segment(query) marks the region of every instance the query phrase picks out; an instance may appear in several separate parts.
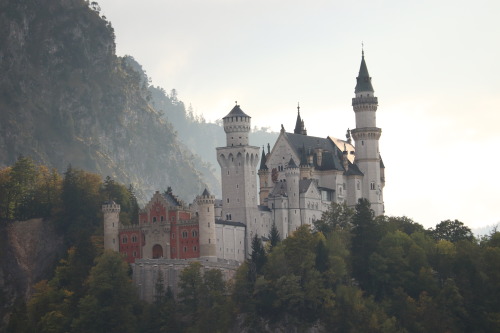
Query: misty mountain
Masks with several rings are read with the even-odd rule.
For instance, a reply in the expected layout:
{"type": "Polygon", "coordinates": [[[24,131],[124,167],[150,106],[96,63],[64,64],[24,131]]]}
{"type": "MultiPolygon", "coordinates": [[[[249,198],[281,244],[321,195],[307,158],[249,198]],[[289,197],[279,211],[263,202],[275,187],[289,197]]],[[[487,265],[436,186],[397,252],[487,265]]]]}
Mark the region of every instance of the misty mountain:
{"type": "MultiPolygon", "coordinates": [[[[69,165],[112,177],[126,184],[132,183],[137,190],[139,198],[146,199],[154,190],[164,190],[170,185],[176,194],[189,201],[205,187],[215,188],[219,185],[211,166],[193,153],[181,142],[174,127],[152,103],[152,95],[142,77],[133,67],[128,58],[117,57],[115,53],[114,31],[110,22],[100,15],[98,6],[83,0],[26,0],[14,1],[0,0],[0,7],[0,156],[0,166],[12,165],[20,154],[32,157],[35,161],[54,167],[63,173],[69,165]]],[[[167,112],[180,106],[182,102],[170,100],[167,112]]]]}

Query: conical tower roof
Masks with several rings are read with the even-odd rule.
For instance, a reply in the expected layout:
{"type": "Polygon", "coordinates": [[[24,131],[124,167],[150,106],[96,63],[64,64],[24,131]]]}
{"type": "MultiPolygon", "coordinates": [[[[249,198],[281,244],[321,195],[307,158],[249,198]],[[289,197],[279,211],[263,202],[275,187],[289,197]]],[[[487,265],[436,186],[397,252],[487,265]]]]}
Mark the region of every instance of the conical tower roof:
{"type": "Polygon", "coordinates": [[[362,58],[359,73],[357,79],[356,77],[357,83],[355,89],[355,93],[368,91],[366,92],[374,92],[374,90],[371,82],[371,78],[369,75],[366,63],[364,57],[364,51],[362,51],[362,58]]]}
{"type": "Polygon", "coordinates": [[[265,157],[264,145],[262,148],[262,153],[260,166],[259,170],[266,170],[269,168],[266,165],[266,155],[265,157]]]}
{"type": "Polygon", "coordinates": [[[249,116],[243,112],[238,104],[236,104],[230,112],[230,113],[226,115],[223,119],[226,118],[236,116],[251,117],[249,116]]]}

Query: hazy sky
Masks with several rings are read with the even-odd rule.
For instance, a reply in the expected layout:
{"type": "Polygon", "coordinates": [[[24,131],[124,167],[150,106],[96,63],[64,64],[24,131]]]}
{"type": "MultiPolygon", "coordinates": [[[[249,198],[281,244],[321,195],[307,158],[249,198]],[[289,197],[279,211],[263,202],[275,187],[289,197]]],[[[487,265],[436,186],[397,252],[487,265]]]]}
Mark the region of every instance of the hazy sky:
{"type": "Polygon", "coordinates": [[[364,41],[365,57],[379,103],[377,124],[382,130],[380,149],[386,168],[385,206],[387,215],[405,215],[429,228],[446,219],[459,219],[473,228],[500,222],[500,92],[500,1],[421,0],[417,1],[383,0],[358,1],[285,0],[99,0],[102,11],[115,28],[118,55],[130,54],[140,63],[154,82],[166,90],[177,89],[179,98],[208,120],[213,121],[226,115],[238,101],[244,111],[252,117],[252,125],[279,130],[281,123],[288,132],[294,129],[297,101],[301,106],[301,114],[310,135],[324,137],[328,135],[343,138],[347,129],[355,127],[351,103],[361,58],[361,42],[364,41]]]}

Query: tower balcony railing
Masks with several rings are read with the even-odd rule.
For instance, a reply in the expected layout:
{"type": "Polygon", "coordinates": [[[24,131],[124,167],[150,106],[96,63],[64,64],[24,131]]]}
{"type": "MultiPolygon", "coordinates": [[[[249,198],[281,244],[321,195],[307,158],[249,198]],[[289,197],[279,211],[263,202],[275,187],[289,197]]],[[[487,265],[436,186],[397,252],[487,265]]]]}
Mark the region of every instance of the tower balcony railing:
{"type": "Polygon", "coordinates": [[[378,104],[378,98],[376,97],[354,97],[356,98],[352,98],[352,106],[363,104],[378,104]]]}

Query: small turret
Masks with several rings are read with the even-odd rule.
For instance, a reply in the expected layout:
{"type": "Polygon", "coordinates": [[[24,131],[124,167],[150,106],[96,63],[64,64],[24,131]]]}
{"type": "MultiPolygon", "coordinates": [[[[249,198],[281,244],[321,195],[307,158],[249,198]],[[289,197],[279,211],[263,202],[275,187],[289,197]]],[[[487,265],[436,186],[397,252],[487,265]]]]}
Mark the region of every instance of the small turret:
{"type": "Polygon", "coordinates": [[[243,112],[238,104],[236,104],[229,114],[224,117],[223,120],[224,131],[226,132],[226,141],[227,147],[238,146],[247,146],[249,142],[248,136],[251,128],[250,125],[250,116],[249,116],[243,112]]]}
{"type": "Polygon", "coordinates": [[[109,249],[119,253],[119,223],[120,205],[115,203],[113,200],[109,202],[105,202],[102,206],[102,210],[104,217],[104,250],[109,249]]]}
{"type": "Polygon", "coordinates": [[[261,163],[258,171],[260,190],[259,195],[259,199],[260,205],[266,205],[265,199],[267,198],[272,187],[272,182],[270,178],[269,179],[270,173],[266,164],[266,155],[264,150],[264,146],[263,145],[262,150],[261,163]]]}
{"type": "Polygon", "coordinates": [[[215,197],[209,193],[207,189],[205,189],[201,196],[197,196],[196,200],[198,207],[199,229],[200,258],[209,261],[217,261],[216,252],[216,239],[215,216],[215,197]]]}
{"type": "Polygon", "coordinates": [[[288,200],[288,228],[289,232],[293,232],[301,225],[300,200],[299,192],[300,170],[291,157],[285,170],[286,181],[288,200]]]}

